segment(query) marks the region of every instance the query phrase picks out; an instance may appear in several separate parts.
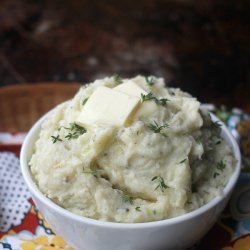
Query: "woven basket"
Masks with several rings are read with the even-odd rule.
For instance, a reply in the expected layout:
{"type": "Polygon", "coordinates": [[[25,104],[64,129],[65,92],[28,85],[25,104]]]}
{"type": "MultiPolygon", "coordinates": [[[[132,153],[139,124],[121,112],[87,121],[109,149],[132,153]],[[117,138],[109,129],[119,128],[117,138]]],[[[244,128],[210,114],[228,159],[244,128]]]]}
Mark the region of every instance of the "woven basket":
{"type": "Polygon", "coordinates": [[[54,107],[58,104],[73,97],[81,85],[77,83],[64,84],[62,83],[40,83],[38,84],[28,84],[14,85],[0,88],[0,132],[25,132],[29,130],[36,120],[49,110],[54,107]]]}

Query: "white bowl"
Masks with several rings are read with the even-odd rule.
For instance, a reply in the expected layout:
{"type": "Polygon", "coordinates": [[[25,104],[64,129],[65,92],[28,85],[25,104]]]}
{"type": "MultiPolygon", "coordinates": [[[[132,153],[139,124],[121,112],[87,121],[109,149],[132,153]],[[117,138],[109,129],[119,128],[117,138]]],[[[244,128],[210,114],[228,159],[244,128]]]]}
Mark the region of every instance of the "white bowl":
{"type": "MultiPolygon", "coordinates": [[[[22,147],[20,157],[22,174],[37,207],[43,215],[55,233],[62,237],[67,243],[76,249],[83,250],[124,250],[175,249],[186,249],[194,244],[204,236],[207,231],[212,227],[218,217],[225,207],[228,201],[239,176],[241,161],[238,145],[226,127],[222,124],[222,136],[231,147],[237,162],[234,173],[232,175],[221,196],[215,198],[205,205],[200,208],[186,214],[173,218],[160,221],[141,223],[127,223],[105,222],[79,216],[59,206],[45,196],[38,188],[32,178],[28,164],[34,149],[35,141],[37,140],[41,125],[48,114],[45,114],[31,129],[27,135],[22,147]]],[[[211,116],[214,121],[219,120],[213,115],[211,116]]]]}

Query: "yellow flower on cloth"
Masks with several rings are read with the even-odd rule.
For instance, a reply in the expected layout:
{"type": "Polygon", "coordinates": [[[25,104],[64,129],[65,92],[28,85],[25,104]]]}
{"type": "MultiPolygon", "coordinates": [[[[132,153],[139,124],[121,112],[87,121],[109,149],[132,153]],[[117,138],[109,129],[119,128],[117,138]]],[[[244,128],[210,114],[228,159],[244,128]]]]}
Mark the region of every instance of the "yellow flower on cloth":
{"type": "Polygon", "coordinates": [[[24,250],[37,250],[35,249],[44,250],[54,250],[58,249],[67,250],[73,250],[73,248],[69,247],[61,238],[55,235],[51,236],[51,237],[44,235],[25,242],[21,244],[21,249],[24,250]]]}
{"type": "Polygon", "coordinates": [[[237,240],[232,247],[230,246],[224,248],[221,250],[249,250],[250,248],[250,236],[246,236],[248,237],[244,237],[237,240]]]}

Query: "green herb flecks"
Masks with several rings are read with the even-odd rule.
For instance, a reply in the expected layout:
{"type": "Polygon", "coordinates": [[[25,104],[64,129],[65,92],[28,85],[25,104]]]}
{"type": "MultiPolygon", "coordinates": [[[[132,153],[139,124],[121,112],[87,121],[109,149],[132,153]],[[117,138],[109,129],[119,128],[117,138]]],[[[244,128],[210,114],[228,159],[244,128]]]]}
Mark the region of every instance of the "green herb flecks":
{"type": "Polygon", "coordinates": [[[197,144],[202,144],[203,140],[202,136],[200,136],[195,139],[195,140],[197,144]]]}
{"type": "Polygon", "coordinates": [[[119,74],[115,74],[112,76],[114,80],[117,85],[122,83],[122,79],[120,75],[119,74]]]}
{"type": "Polygon", "coordinates": [[[89,98],[85,98],[82,103],[82,105],[85,105],[89,98]]]}
{"type": "Polygon", "coordinates": [[[59,136],[59,135],[55,136],[51,136],[53,144],[54,143],[56,143],[58,141],[62,141],[62,140],[59,136]]]}
{"type": "Polygon", "coordinates": [[[167,135],[163,133],[162,134],[162,129],[164,128],[168,128],[169,126],[168,124],[164,124],[160,126],[158,124],[155,120],[154,123],[150,123],[148,126],[148,128],[154,132],[155,133],[159,133],[164,136],[167,137],[167,135]]]}
{"type": "Polygon", "coordinates": [[[223,125],[219,122],[221,121],[215,121],[217,122],[212,122],[212,127],[219,128],[223,125]]]}
{"type": "Polygon", "coordinates": [[[152,100],[156,102],[155,103],[162,106],[166,106],[166,105],[169,100],[167,98],[163,98],[159,99],[155,97],[152,93],[152,92],[147,93],[149,94],[142,94],[141,92],[141,100],[142,104],[143,102],[152,100]]]}
{"type": "Polygon", "coordinates": [[[185,159],[184,159],[178,163],[180,164],[184,163],[187,159],[186,157],[185,159]]]}
{"type": "Polygon", "coordinates": [[[158,101],[156,103],[162,106],[166,106],[168,104],[166,103],[170,101],[166,98],[160,98],[162,99],[157,99],[158,101]]]}
{"type": "Polygon", "coordinates": [[[218,170],[219,169],[221,171],[223,171],[225,169],[226,165],[223,161],[222,159],[221,161],[217,162],[216,166],[218,170]]]}
{"type": "Polygon", "coordinates": [[[164,190],[170,187],[166,185],[163,178],[160,176],[156,176],[152,178],[151,181],[157,181],[158,183],[158,184],[155,189],[156,190],[160,188],[162,192],[166,191],[164,190]]]}
{"type": "Polygon", "coordinates": [[[216,171],[213,175],[213,178],[215,178],[219,175],[221,174],[217,172],[216,171]]]}
{"type": "Polygon", "coordinates": [[[70,127],[69,128],[65,127],[64,128],[70,131],[65,137],[65,138],[69,140],[72,139],[76,139],[81,135],[87,132],[87,130],[85,128],[78,125],[74,122],[75,123],[70,123],[70,127]]]}
{"type": "Polygon", "coordinates": [[[221,142],[221,140],[218,140],[215,144],[215,145],[219,145],[221,142]]]}
{"type": "Polygon", "coordinates": [[[132,206],[134,198],[127,194],[124,194],[123,197],[122,196],[124,202],[126,203],[130,203],[132,206]]]}
{"type": "MultiPolygon", "coordinates": [[[[222,172],[223,172],[224,168],[225,170],[226,165],[223,161],[222,159],[221,161],[217,162],[216,167],[216,168],[222,172]]],[[[216,171],[213,175],[214,179],[215,178],[219,175],[221,174],[217,172],[216,171]]]]}
{"type": "Polygon", "coordinates": [[[141,208],[139,206],[134,209],[139,212],[141,211],[141,208]]]}
{"type": "Polygon", "coordinates": [[[147,93],[149,94],[142,94],[141,92],[141,101],[143,102],[151,100],[155,100],[157,98],[153,96],[152,92],[147,93]]]}
{"type": "Polygon", "coordinates": [[[150,76],[152,77],[145,77],[146,83],[151,86],[153,86],[155,82],[155,81],[154,77],[150,76]]]}

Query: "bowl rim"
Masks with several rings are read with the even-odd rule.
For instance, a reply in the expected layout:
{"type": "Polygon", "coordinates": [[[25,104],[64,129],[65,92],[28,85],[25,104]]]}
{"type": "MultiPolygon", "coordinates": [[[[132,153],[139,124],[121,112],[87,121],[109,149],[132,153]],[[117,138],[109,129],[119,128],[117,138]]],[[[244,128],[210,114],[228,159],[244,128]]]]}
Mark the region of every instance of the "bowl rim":
{"type": "Polygon", "coordinates": [[[21,171],[26,184],[33,197],[37,198],[48,207],[63,216],[78,222],[83,223],[94,226],[116,229],[134,229],[158,227],[170,225],[179,223],[193,218],[200,215],[205,212],[213,208],[231,193],[239,177],[241,168],[241,156],[238,144],[223,122],[220,119],[210,112],[209,112],[213,121],[218,121],[222,124],[221,128],[224,134],[224,138],[227,138],[236,160],[236,164],[235,169],[223,191],[221,195],[216,197],[204,205],[197,209],[173,218],[169,218],[157,221],[133,223],[115,222],[103,221],[90,218],[78,215],[61,207],[45,196],[38,188],[33,179],[29,170],[27,155],[29,145],[32,140],[34,134],[39,131],[41,125],[46,118],[52,113],[54,109],[52,109],[40,118],[31,128],[26,136],[21,148],[20,159],[21,171]]]}

